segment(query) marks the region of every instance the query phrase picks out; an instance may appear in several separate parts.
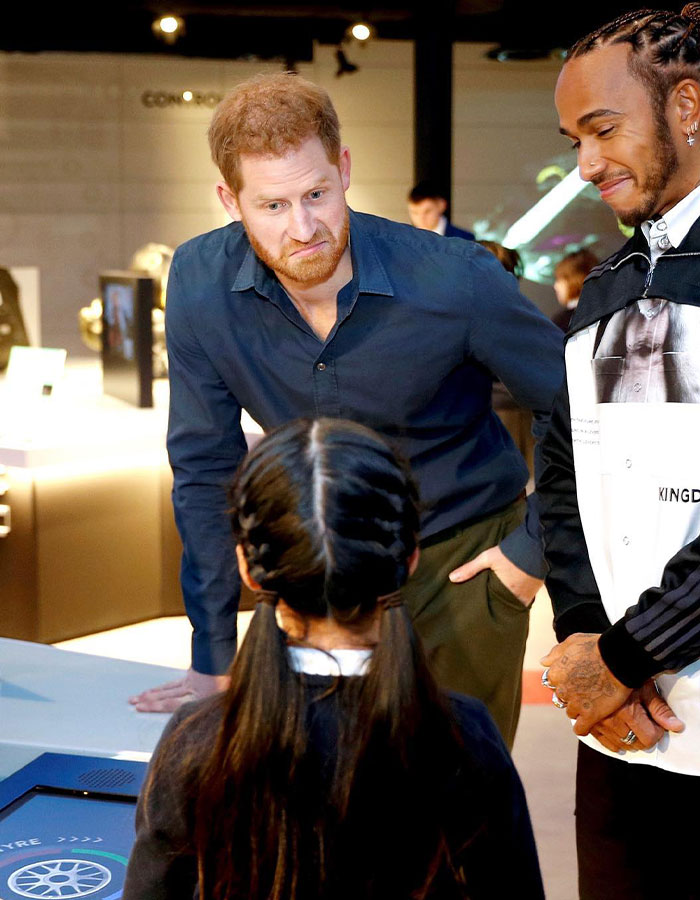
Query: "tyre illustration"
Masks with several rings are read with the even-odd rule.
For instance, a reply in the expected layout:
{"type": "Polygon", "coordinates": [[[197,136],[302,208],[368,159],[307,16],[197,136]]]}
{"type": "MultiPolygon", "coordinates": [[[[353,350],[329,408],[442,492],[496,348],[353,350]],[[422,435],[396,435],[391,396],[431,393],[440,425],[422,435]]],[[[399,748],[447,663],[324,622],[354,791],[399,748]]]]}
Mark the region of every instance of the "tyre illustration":
{"type": "Polygon", "coordinates": [[[73,858],[74,859],[57,859],[31,863],[13,872],[7,883],[9,888],[18,896],[30,898],[64,898],[70,900],[87,896],[100,890],[111,881],[111,873],[107,868],[97,863],[73,858]]]}

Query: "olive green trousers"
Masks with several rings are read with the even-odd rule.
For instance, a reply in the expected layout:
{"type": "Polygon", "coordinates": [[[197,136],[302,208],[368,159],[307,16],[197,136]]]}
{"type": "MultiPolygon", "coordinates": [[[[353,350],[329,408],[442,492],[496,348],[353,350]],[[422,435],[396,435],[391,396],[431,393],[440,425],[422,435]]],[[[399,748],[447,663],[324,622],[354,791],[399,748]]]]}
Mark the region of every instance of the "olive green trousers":
{"type": "Polygon", "coordinates": [[[432,673],[442,688],[470,695],[481,699],[489,709],[508,747],[512,747],[520,711],[522,684],[522,668],[529,623],[529,609],[503,585],[490,569],[483,571],[468,582],[454,584],[447,578],[451,571],[498,543],[521,523],[525,510],[525,500],[519,500],[501,512],[457,531],[445,539],[422,548],[418,568],[403,590],[404,599],[422,643],[432,673]]]}

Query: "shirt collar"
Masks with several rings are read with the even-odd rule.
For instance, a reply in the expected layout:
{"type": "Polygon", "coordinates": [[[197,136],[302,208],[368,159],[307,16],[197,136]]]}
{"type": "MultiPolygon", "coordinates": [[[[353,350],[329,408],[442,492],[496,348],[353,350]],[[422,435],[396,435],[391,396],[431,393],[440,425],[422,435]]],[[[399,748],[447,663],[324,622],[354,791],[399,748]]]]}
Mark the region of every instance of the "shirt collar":
{"type": "Polygon", "coordinates": [[[669,246],[660,249],[678,248],[687,235],[695,221],[700,217],[700,186],[698,186],[661,217],[654,221],[650,220],[643,223],[641,227],[648,244],[652,250],[657,242],[665,236],[668,238],[669,246]]]}
{"type": "MultiPolygon", "coordinates": [[[[375,294],[394,297],[394,290],[384,267],[380,259],[371,237],[362,226],[362,221],[355,212],[349,209],[353,270],[353,279],[357,278],[358,293],[375,294]]],[[[269,299],[279,283],[273,272],[258,259],[252,247],[249,244],[246,253],[237,273],[231,291],[244,291],[254,287],[255,291],[269,299]]]]}
{"type": "Polygon", "coordinates": [[[447,223],[447,219],[445,215],[442,215],[439,220],[436,226],[432,230],[433,232],[438,234],[444,236],[446,232],[447,223]]]}
{"type": "Polygon", "coordinates": [[[337,649],[327,652],[314,648],[293,646],[288,649],[292,668],[297,672],[314,675],[339,676],[356,676],[365,674],[372,654],[370,649],[337,649]]]}

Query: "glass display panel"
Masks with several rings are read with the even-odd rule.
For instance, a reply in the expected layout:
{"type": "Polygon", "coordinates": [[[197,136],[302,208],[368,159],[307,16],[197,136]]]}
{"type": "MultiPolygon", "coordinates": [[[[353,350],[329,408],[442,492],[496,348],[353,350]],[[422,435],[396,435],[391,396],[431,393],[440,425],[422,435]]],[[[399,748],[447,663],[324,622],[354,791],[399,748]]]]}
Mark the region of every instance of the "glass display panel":
{"type": "Polygon", "coordinates": [[[118,900],[121,896],[128,857],[134,838],[135,800],[80,792],[33,789],[14,801],[0,813],[0,896],[5,900],[17,898],[76,898],[89,896],[97,900],[118,900]]]}

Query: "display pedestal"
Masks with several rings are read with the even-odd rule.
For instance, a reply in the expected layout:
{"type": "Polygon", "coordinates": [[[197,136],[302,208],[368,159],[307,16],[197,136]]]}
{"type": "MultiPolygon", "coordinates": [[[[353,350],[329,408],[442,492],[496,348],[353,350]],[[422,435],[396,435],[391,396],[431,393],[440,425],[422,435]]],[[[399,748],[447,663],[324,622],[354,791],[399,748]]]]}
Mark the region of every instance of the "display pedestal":
{"type": "MultiPolygon", "coordinates": [[[[174,522],[171,498],[172,476],[165,449],[169,384],[163,380],[154,383],[154,409],[137,409],[117,399],[103,395],[100,362],[68,363],[64,380],[57,384],[51,396],[30,400],[13,396],[0,378],[0,505],[10,511],[0,516],[0,636],[50,643],[162,616],[184,614],[178,575],[182,548],[174,522]]],[[[250,444],[262,430],[244,413],[243,427],[250,444]]]]}
{"type": "Polygon", "coordinates": [[[71,366],[63,383],[52,396],[16,406],[11,396],[0,394],[0,466],[5,466],[6,491],[2,501],[10,510],[10,531],[0,541],[0,634],[7,637],[44,642],[54,642],[158,616],[183,613],[178,577],[181,547],[174,523],[170,498],[171,476],[164,448],[167,412],[162,402],[156,410],[137,410],[102,395],[99,365],[71,366]]]}

